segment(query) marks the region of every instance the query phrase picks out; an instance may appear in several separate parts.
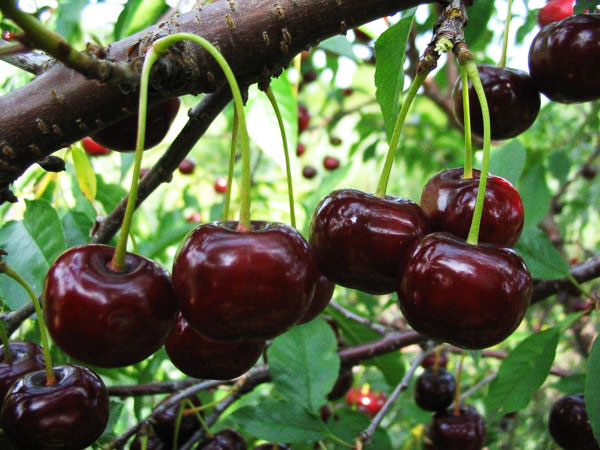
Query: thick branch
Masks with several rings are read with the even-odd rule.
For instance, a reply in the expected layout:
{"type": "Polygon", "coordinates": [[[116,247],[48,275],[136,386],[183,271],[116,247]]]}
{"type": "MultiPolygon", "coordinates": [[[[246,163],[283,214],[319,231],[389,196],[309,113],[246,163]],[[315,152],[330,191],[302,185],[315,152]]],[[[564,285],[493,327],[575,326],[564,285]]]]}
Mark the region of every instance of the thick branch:
{"type": "MultiPolygon", "coordinates": [[[[543,300],[559,292],[569,288],[573,285],[570,280],[566,278],[557,280],[539,281],[534,284],[531,303],[533,304],[543,300]]],[[[573,276],[580,284],[594,279],[600,277],[600,257],[596,256],[580,264],[573,266],[570,271],[573,276]]]]}

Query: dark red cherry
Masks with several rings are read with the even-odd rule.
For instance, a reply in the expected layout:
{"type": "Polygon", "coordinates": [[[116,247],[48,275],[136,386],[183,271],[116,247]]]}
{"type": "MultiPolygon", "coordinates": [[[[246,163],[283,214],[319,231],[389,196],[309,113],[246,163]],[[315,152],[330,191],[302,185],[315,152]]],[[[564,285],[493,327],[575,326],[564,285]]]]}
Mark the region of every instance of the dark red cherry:
{"type": "Polygon", "coordinates": [[[199,332],[214,339],[225,340],[264,340],[271,339],[284,332],[299,321],[307,311],[314,291],[317,276],[309,247],[304,238],[294,229],[284,224],[253,221],[251,230],[238,232],[238,222],[223,222],[201,225],[187,236],[176,256],[173,269],[173,284],[182,313],[191,326],[199,332]]]}
{"type": "Polygon", "coordinates": [[[599,450],[600,447],[594,438],[592,430],[587,413],[583,395],[570,395],[561,398],[554,404],[551,410],[549,418],[548,426],[550,434],[556,443],[562,448],[566,450],[599,450]]]}
{"type": "Polygon", "coordinates": [[[338,377],[332,389],[327,396],[328,401],[335,401],[340,399],[344,397],[353,386],[353,376],[352,367],[348,367],[341,365],[338,377]]]}
{"type": "Polygon", "coordinates": [[[180,313],[177,323],[164,346],[171,361],[177,368],[187,375],[195,378],[206,379],[227,380],[238,377],[244,374],[258,361],[265,347],[265,341],[227,341],[215,340],[204,336],[194,330],[187,322],[180,313]]]}
{"type": "MultiPolygon", "coordinates": [[[[466,239],[470,228],[478,191],[480,170],[473,170],[473,178],[464,179],[462,167],[442,171],[430,179],[424,187],[421,197],[420,205],[428,219],[433,231],[445,231],[462,238],[466,239]]],[[[522,200],[517,190],[506,180],[500,177],[490,175],[487,182],[484,206],[480,229],[479,241],[494,244],[505,247],[513,246],[518,240],[522,230],[524,221],[524,212],[522,200]]]]}
{"type": "Polygon", "coordinates": [[[317,72],[313,69],[308,69],[310,70],[306,70],[303,74],[303,82],[305,83],[309,83],[314,82],[317,78],[317,72]]]}
{"type": "Polygon", "coordinates": [[[415,402],[421,408],[427,411],[438,411],[443,410],[452,404],[456,388],[456,382],[453,375],[442,368],[438,368],[437,373],[430,369],[425,370],[417,379],[415,389],[415,402]]]}
{"type": "Polygon", "coordinates": [[[339,167],[340,163],[339,159],[335,157],[330,156],[326,156],[323,160],[323,166],[326,170],[330,171],[334,171],[335,170],[339,167]]]}
{"type": "Polygon", "coordinates": [[[179,172],[186,175],[191,174],[194,172],[195,166],[194,162],[188,159],[184,159],[179,165],[178,168],[179,172]]]}
{"type": "MultiPolygon", "coordinates": [[[[175,435],[175,431],[176,423],[179,412],[181,406],[181,402],[177,402],[169,407],[153,419],[153,427],[157,437],[165,444],[165,448],[172,448],[175,435]]],[[[178,446],[183,445],[197,431],[202,428],[202,424],[194,412],[193,414],[183,415],[180,424],[178,439],[178,446]]],[[[201,401],[194,394],[186,399],[190,401],[194,407],[198,407],[202,405],[201,401]]],[[[165,402],[170,400],[170,396],[162,400],[158,406],[165,402]]],[[[185,402],[183,405],[184,408],[190,408],[189,403],[185,402]]]]}
{"type": "Polygon", "coordinates": [[[432,442],[434,449],[441,450],[480,450],[484,446],[486,435],[486,427],[483,417],[472,407],[461,407],[459,416],[455,416],[452,409],[437,412],[433,417],[429,432],[429,436],[432,442]]]}
{"type": "Polygon", "coordinates": [[[311,300],[310,305],[303,317],[299,322],[299,324],[307,323],[315,318],[324,311],[327,306],[330,302],[336,285],[330,281],[320,273],[317,278],[316,284],[313,296],[311,300]]]}
{"type": "Polygon", "coordinates": [[[554,0],[547,3],[540,11],[538,17],[538,23],[542,27],[550,23],[560,21],[573,15],[573,8],[574,0],[554,0]]]}
{"type": "Polygon", "coordinates": [[[299,157],[303,155],[305,153],[306,149],[304,145],[302,143],[298,143],[297,146],[296,151],[296,155],[299,157]]]}
{"type": "MultiPolygon", "coordinates": [[[[149,108],[147,115],[145,139],[144,150],[148,149],[153,147],[160,143],[165,137],[168,132],[171,125],[176,116],[180,106],[180,100],[177,98],[173,98],[149,108]]],[[[137,135],[137,127],[138,115],[135,114],[127,118],[119,121],[96,133],[92,137],[96,142],[110,149],[122,152],[129,152],[135,150],[137,135]]]]}
{"type": "Polygon", "coordinates": [[[306,106],[305,105],[300,103],[298,106],[298,132],[301,133],[305,131],[308,127],[310,123],[310,114],[306,106]]]}
{"type": "Polygon", "coordinates": [[[582,169],[581,173],[583,178],[587,180],[593,180],[597,175],[598,170],[596,168],[589,165],[585,165],[582,169]]]}
{"type": "Polygon", "coordinates": [[[258,446],[254,447],[254,450],[291,450],[291,447],[287,446],[287,445],[271,443],[265,443],[258,446]]]}
{"type": "Polygon", "coordinates": [[[6,395],[2,408],[2,427],[11,442],[21,450],[78,450],[86,448],[95,442],[105,429],[109,415],[109,402],[108,393],[102,379],[88,368],[72,365],[54,367],[56,383],[50,386],[46,386],[46,374],[44,370],[29,373],[14,383],[6,395]]]}
{"type": "Polygon", "coordinates": [[[41,370],[45,367],[42,350],[40,346],[36,344],[27,342],[11,342],[10,347],[13,358],[11,363],[8,363],[5,356],[4,346],[0,346],[0,405],[8,390],[13,383],[18,379],[30,372],[41,370]]]}
{"type": "Polygon", "coordinates": [[[158,350],[164,343],[176,320],[177,305],[168,272],[152,261],[139,255],[128,253],[125,259],[126,266],[124,272],[115,272],[108,268],[115,250],[110,246],[92,244],[69,249],[58,257],[49,269],[44,288],[44,315],[50,334],[58,346],[67,354],[86,363],[101,367],[118,367],[130,365],[143,360],[158,350]]]}
{"type": "MultiPolygon", "coordinates": [[[[436,354],[435,353],[431,353],[422,361],[421,366],[426,369],[432,369],[435,365],[436,354]]],[[[439,356],[438,365],[439,368],[446,368],[448,362],[448,358],[447,354],[444,350],[439,356]]]]}
{"type": "Polygon", "coordinates": [[[214,184],[214,188],[215,192],[222,194],[227,192],[227,178],[223,177],[219,177],[215,180],[214,184]]]}
{"type": "Polygon", "coordinates": [[[422,239],[409,256],[398,293],[402,313],[411,327],[430,338],[450,343],[464,348],[477,349],[488,347],[503,341],[518,327],[528,307],[532,292],[531,277],[523,260],[512,250],[484,244],[472,245],[448,233],[433,233],[422,239]]]}
{"type": "Polygon", "coordinates": [[[311,179],[315,177],[317,173],[316,169],[312,166],[305,166],[302,171],[302,175],[307,179],[311,179]]]}
{"type": "Polygon", "coordinates": [[[357,289],[374,294],[385,294],[395,291],[397,284],[397,276],[402,267],[402,260],[413,244],[428,232],[427,220],[420,207],[411,201],[391,197],[381,198],[356,190],[347,189],[335,191],[324,198],[317,207],[313,215],[309,240],[319,269],[330,281],[342,286],[357,289]]]}
{"type": "Polygon", "coordinates": [[[199,448],[202,450],[246,450],[247,446],[242,436],[236,431],[232,429],[225,429],[215,434],[213,439],[199,448]]]}
{"type": "Polygon", "coordinates": [[[82,138],[82,145],[87,154],[91,156],[100,156],[110,154],[111,150],[99,144],[89,137],[82,138]]]}
{"type": "Polygon", "coordinates": [[[552,100],[561,103],[573,103],[590,101],[600,99],[600,78],[598,74],[600,67],[600,14],[579,14],[550,24],[541,29],[535,37],[529,51],[529,73],[538,90],[552,100]]]}
{"type": "MultiPolygon", "coordinates": [[[[530,127],[535,120],[540,108],[540,95],[533,81],[527,73],[519,70],[503,68],[489,65],[478,65],[479,73],[486,96],[490,113],[491,131],[491,138],[496,140],[507,139],[518,135],[530,127]]],[[[470,82],[469,93],[469,99],[472,131],[475,135],[483,136],[483,122],[481,110],[476,92],[470,82]]],[[[455,85],[453,93],[455,115],[458,121],[464,126],[462,84],[459,77],[455,85]]]]}

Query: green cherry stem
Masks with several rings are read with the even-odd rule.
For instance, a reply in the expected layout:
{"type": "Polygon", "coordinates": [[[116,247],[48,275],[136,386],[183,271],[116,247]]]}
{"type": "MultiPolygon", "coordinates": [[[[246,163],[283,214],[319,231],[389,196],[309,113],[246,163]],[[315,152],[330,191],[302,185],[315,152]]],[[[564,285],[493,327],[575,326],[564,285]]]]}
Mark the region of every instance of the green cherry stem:
{"type": "Polygon", "coordinates": [[[390,176],[398,145],[402,129],[409,110],[418,90],[425,80],[429,72],[427,70],[416,75],[409,88],[404,102],[397,117],[389,147],[384,165],[375,194],[377,197],[385,197],[390,176]]]}
{"type": "Polygon", "coordinates": [[[181,425],[185,410],[185,403],[186,402],[182,401],[179,406],[174,428],[172,448],[173,450],[177,450],[179,447],[178,443],[181,425]]]}
{"type": "Polygon", "coordinates": [[[56,384],[56,379],[54,374],[49,342],[48,338],[42,310],[40,303],[29,283],[14,270],[14,269],[4,262],[0,262],[0,272],[4,273],[8,276],[13,279],[24,288],[31,300],[37,316],[37,320],[42,343],[42,347],[46,371],[46,385],[49,386],[56,384]]]}
{"type": "Polygon", "coordinates": [[[460,74],[462,85],[463,107],[464,117],[463,121],[464,125],[465,151],[464,173],[463,178],[473,178],[473,163],[472,140],[471,126],[469,93],[468,76],[464,66],[459,66],[460,74]]]}
{"type": "Polygon", "coordinates": [[[506,64],[507,52],[509,33],[510,24],[512,17],[512,6],[513,0],[508,0],[507,13],[505,24],[504,34],[503,39],[503,45],[501,58],[498,64],[498,68],[504,68],[506,64]]]}
{"type": "MultiPolygon", "coordinates": [[[[202,416],[202,414],[198,411],[194,411],[194,413],[197,419],[200,423],[205,432],[207,437],[210,439],[214,438],[214,434],[210,431],[210,428],[202,416]]],[[[192,410],[195,409],[195,408],[191,400],[188,399],[184,402],[189,406],[190,406],[192,410]]]]}
{"type": "Polygon", "coordinates": [[[229,162],[227,182],[227,190],[225,196],[224,212],[223,217],[225,221],[229,220],[230,214],[231,197],[232,193],[232,188],[234,173],[235,162],[239,125],[238,116],[237,111],[234,110],[232,137],[229,162]]]}
{"type": "Polygon", "coordinates": [[[269,87],[265,92],[271,104],[276,115],[282,139],[285,159],[287,184],[288,186],[288,192],[291,226],[296,229],[296,224],[294,200],[292,177],[290,163],[288,144],[284,125],[282,115],[271,87],[269,87]]]}
{"type": "Polygon", "coordinates": [[[4,320],[0,319],[0,336],[3,346],[3,359],[7,364],[11,365],[14,359],[14,356],[12,351],[4,320]]]}
{"type": "Polygon", "coordinates": [[[483,123],[483,158],[477,197],[471,225],[467,239],[468,244],[477,245],[485,197],[488,174],[490,163],[490,141],[491,143],[490,116],[489,109],[484,90],[479,75],[477,67],[473,60],[469,60],[465,62],[465,66],[469,79],[472,83],[478,97],[482,113],[483,123]]]}
{"type": "Polygon", "coordinates": [[[141,437],[141,450],[147,450],[148,440],[148,436],[149,435],[145,434],[141,437]]]}

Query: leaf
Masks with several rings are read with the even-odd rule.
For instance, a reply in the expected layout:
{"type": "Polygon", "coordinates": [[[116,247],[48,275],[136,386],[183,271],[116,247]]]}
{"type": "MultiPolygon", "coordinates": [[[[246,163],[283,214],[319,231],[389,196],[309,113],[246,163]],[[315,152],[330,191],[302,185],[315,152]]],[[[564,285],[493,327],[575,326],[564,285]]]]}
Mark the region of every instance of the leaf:
{"type": "Polygon", "coordinates": [[[309,412],[317,413],[322,405],[326,402],[326,397],[336,382],[339,373],[340,361],[337,352],[337,345],[336,338],[332,329],[323,319],[317,319],[305,324],[297,326],[284,334],[274,339],[268,350],[268,356],[270,372],[276,389],[286,399],[305,407],[309,412]]]}
{"type": "Polygon", "coordinates": [[[526,150],[522,143],[517,139],[513,139],[491,153],[490,164],[490,173],[504,178],[514,185],[518,183],[524,168],[526,159],[526,150]]]}
{"type": "Polygon", "coordinates": [[[539,162],[526,173],[524,178],[520,181],[518,189],[524,204],[525,220],[524,228],[533,227],[537,226],[540,221],[545,217],[550,207],[550,203],[551,195],[548,187],[546,183],[545,170],[542,164],[539,162]]]}
{"type": "Polygon", "coordinates": [[[81,21],[81,12],[88,2],[87,0],[67,0],[58,3],[57,17],[56,22],[56,31],[68,41],[77,41],[81,36],[81,29],[80,25],[81,21]]]}
{"type": "Polygon", "coordinates": [[[339,35],[325,40],[319,44],[319,47],[336,54],[342,56],[349,58],[355,61],[358,61],[358,59],[354,53],[352,43],[344,36],[339,35]]]}
{"type": "Polygon", "coordinates": [[[26,200],[26,209],[23,222],[31,238],[44,256],[47,263],[51,264],[57,256],[66,249],[65,239],[61,223],[57,213],[48,201],[39,199],[40,200],[26,200]]]}
{"type": "Polygon", "coordinates": [[[109,416],[107,424],[104,431],[97,441],[101,444],[106,444],[112,440],[115,436],[114,429],[120,417],[122,412],[125,405],[123,401],[111,399],[110,402],[109,416]]]}
{"type": "Polygon", "coordinates": [[[120,202],[127,194],[127,191],[117,184],[105,183],[101,175],[97,174],[96,177],[98,188],[97,200],[102,204],[106,213],[110,213],[120,202]]]}
{"type": "MultiPolygon", "coordinates": [[[[328,429],[337,437],[348,443],[353,443],[357,436],[369,426],[370,421],[363,413],[347,409],[338,409],[335,413],[335,419],[328,421],[328,429]]],[[[387,433],[382,427],[378,427],[369,443],[369,448],[380,450],[392,450],[392,445],[389,437],[387,433]]],[[[336,449],[343,449],[347,448],[336,443],[336,449]]]]}
{"type": "Polygon", "coordinates": [[[588,367],[584,394],[586,409],[592,428],[594,436],[597,442],[600,442],[600,385],[598,382],[600,375],[600,339],[596,338],[592,347],[588,360],[588,367]]]}
{"type": "Polygon", "coordinates": [[[183,218],[183,211],[178,210],[168,212],[159,217],[158,227],[152,236],[140,243],[140,253],[152,259],[157,258],[168,246],[180,243],[191,229],[195,228],[195,224],[189,223],[183,218]]]}
{"type": "Polygon", "coordinates": [[[325,436],[324,425],[318,417],[310,414],[295,402],[265,400],[259,407],[249,406],[243,407],[233,413],[230,417],[243,429],[257,438],[275,442],[282,442],[293,443],[307,441],[319,441],[325,436]]]}
{"type": "Polygon", "coordinates": [[[97,190],[96,175],[91,164],[88,159],[85,152],[77,146],[73,146],[71,150],[77,181],[80,188],[85,197],[91,202],[95,199],[97,190]]]}
{"type": "Polygon", "coordinates": [[[119,40],[145,28],[153,24],[167,11],[168,7],[167,3],[163,0],[128,0],[124,8],[118,18],[114,30],[115,40],[119,40]]]}
{"type": "Polygon", "coordinates": [[[531,335],[516,346],[502,362],[498,371],[498,375],[491,383],[485,403],[488,416],[494,417],[499,412],[505,414],[523,409],[529,402],[534,394],[547,378],[554,360],[560,333],[559,328],[551,328],[531,335]]]}
{"type": "Polygon", "coordinates": [[[62,223],[64,231],[66,244],[68,248],[89,243],[90,241],[90,232],[94,224],[84,213],[72,210],[63,215],[62,223]]]}
{"type": "Polygon", "coordinates": [[[558,250],[554,246],[546,235],[540,230],[536,228],[529,228],[524,231],[516,247],[516,249],[525,261],[531,274],[534,278],[545,279],[555,279],[565,277],[568,273],[569,267],[558,250]]]}
{"type": "Polygon", "coordinates": [[[129,170],[134,164],[135,154],[134,152],[120,152],[120,181],[123,181],[129,170]]]}
{"type": "Polygon", "coordinates": [[[377,40],[375,44],[376,66],[375,78],[376,92],[376,98],[383,114],[388,142],[390,141],[400,107],[399,99],[403,90],[404,78],[404,64],[406,53],[406,46],[414,18],[416,7],[403,12],[401,20],[383,33],[377,40]]]}
{"type": "Polygon", "coordinates": [[[582,373],[580,374],[576,374],[564,377],[560,377],[558,381],[551,386],[560,391],[565,395],[580,394],[585,391],[586,374],[582,373]]]}
{"type": "Polygon", "coordinates": [[[483,35],[484,37],[487,30],[487,25],[494,11],[494,0],[477,0],[467,9],[469,23],[465,30],[465,42],[472,48],[483,35]]]}

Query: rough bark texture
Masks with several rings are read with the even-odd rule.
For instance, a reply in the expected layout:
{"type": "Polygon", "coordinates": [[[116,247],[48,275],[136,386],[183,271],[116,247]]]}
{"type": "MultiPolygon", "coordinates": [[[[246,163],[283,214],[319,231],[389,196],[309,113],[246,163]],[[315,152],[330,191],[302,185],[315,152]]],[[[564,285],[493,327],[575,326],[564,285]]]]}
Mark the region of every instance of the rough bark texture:
{"type": "MultiPolygon", "coordinates": [[[[129,62],[135,70],[140,70],[145,49],[156,39],[177,32],[190,32],[203,36],[218,47],[231,65],[239,81],[244,84],[266,81],[273,75],[278,75],[296,54],[329,37],[342,33],[351,28],[428,0],[220,0],[210,5],[179,16],[174,16],[150,28],[109,46],[107,52],[107,59],[129,62]]],[[[47,156],[53,152],[132,114],[137,105],[136,86],[114,86],[87,79],[60,64],[56,64],[25,87],[0,98],[0,191],[5,189],[33,163],[47,156]]],[[[213,91],[223,83],[222,73],[216,64],[205,51],[190,43],[181,43],[171,50],[156,66],[152,78],[151,104],[175,96],[213,91]]]]}

